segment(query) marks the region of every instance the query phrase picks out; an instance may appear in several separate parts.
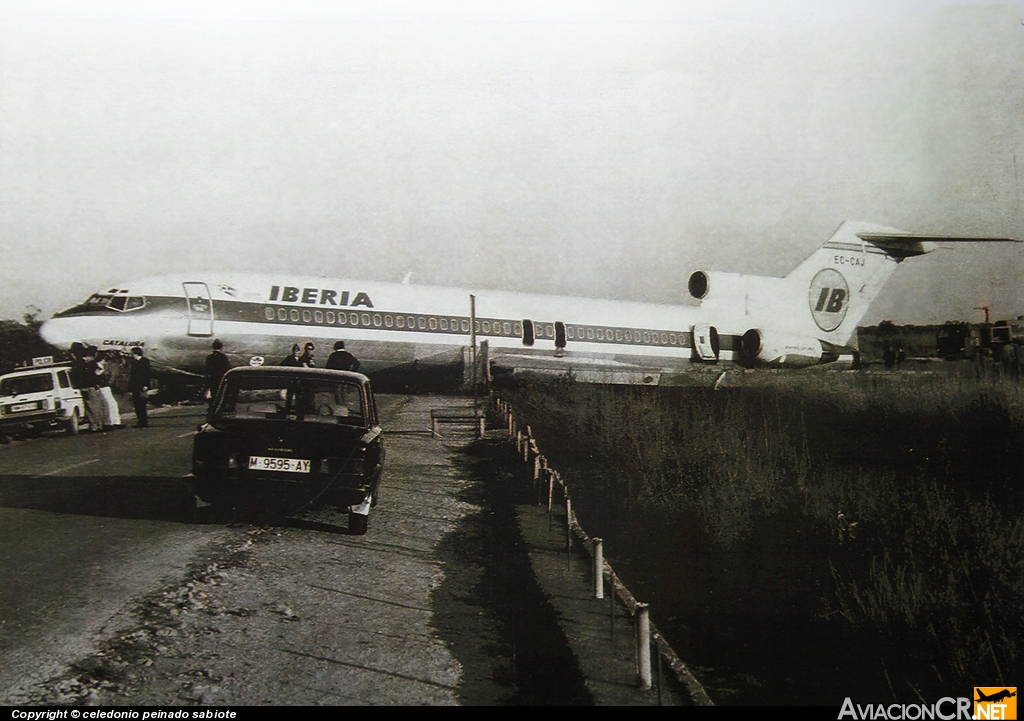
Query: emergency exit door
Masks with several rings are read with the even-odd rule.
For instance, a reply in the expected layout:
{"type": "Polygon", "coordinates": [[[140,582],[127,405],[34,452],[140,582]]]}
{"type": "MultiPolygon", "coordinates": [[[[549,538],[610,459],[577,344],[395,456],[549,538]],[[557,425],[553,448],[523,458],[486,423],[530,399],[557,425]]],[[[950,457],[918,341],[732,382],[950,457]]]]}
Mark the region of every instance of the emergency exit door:
{"type": "Polygon", "coordinates": [[[213,336],[213,303],[206,283],[200,282],[183,282],[188,311],[188,335],[193,336],[213,336]]]}

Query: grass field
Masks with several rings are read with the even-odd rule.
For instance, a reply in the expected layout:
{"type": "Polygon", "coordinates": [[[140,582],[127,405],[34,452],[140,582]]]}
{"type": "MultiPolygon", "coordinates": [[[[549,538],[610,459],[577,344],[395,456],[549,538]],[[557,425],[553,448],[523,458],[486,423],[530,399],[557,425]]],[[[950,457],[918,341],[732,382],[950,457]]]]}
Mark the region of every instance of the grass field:
{"type": "Polygon", "coordinates": [[[863,703],[935,701],[942,696],[969,695],[975,685],[1014,684],[1019,676],[1024,634],[1024,490],[1020,485],[1024,448],[1024,386],[998,377],[978,379],[970,366],[938,363],[900,372],[734,372],[717,389],[616,387],[557,382],[502,390],[552,463],[568,479],[578,514],[590,534],[604,536],[608,554],[642,599],[650,601],[656,622],[721,703],[840,703],[848,695],[863,703]]]}

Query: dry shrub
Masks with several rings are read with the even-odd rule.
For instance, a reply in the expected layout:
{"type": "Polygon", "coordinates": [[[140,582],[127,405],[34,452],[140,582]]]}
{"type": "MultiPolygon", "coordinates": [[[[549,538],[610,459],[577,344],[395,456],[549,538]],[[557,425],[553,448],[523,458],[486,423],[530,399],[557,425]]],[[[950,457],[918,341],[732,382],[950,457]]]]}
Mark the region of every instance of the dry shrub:
{"type": "MultiPolygon", "coordinates": [[[[522,388],[510,393],[515,409],[537,427],[539,440],[555,467],[584,463],[606,478],[622,511],[652,509],[682,518],[699,518],[709,541],[723,547],[737,546],[769,527],[772,516],[797,517],[817,531],[804,539],[821,558],[821,576],[832,581],[820,600],[820,618],[838,619],[886,638],[913,639],[904,645],[928,651],[930,660],[916,669],[904,664],[905,674],[927,674],[933,684],[992,677],[1009,684],[1018,667],[1024,619],[1024,496],[1018,488],[1024,420],[1024,386],[996,377],[979,378],[967,364],[950,364],[934,372],[872,373],[738,373],[726,378],[721,390],[594,387],[560,383],[522,388]]],[[[791,543],[792,535],[758,537],[760,543],[791,543]]],[[[896,647],[879,653],[905,654],[896,647]]]]}

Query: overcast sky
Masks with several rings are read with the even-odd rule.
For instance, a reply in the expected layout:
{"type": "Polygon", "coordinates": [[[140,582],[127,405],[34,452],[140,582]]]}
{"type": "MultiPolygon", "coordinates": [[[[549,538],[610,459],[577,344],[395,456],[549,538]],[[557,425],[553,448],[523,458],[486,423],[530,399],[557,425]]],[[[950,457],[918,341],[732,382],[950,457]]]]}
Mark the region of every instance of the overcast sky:
{"type": "MultiPolygon", "coordinates": [[[[118,281],[156,273],[228,269],[398,281],[411,270],[412,282],[667,302],[683,302],[687,275],[698,268],[785,275],[847,219],[866,220],[916,232],[1024,237],[1020,184],[1024,177],[1024,17],[1021,4],[987,5],[898,0],[879,2],[276,2],[0,2],[0,317],[15,318],[34,305],[46,316],[118,281]]],[[[906,262],[864,321],[908,323],[979,318],[978,306],[991,305],[995,318],[1024,314],[1024,249],[1006,245],[945,250],[906,262]]]]}

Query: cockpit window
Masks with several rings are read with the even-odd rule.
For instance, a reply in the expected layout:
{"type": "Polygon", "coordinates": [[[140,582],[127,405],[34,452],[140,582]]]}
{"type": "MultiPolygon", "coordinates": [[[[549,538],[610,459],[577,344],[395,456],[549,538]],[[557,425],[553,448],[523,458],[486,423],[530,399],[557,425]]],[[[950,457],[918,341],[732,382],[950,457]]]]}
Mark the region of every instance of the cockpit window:
{"type": "Polygon", "coordinates": [[[138,309],[145,305],[145,298],[141,296],[113,295],[106,294],[93,294],[86,302],[86,306],[99,307],[107,307],[119,311],[129,311],[138,309]]]}

